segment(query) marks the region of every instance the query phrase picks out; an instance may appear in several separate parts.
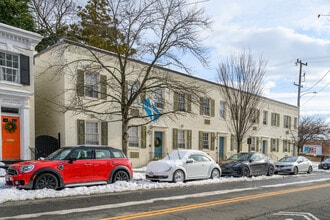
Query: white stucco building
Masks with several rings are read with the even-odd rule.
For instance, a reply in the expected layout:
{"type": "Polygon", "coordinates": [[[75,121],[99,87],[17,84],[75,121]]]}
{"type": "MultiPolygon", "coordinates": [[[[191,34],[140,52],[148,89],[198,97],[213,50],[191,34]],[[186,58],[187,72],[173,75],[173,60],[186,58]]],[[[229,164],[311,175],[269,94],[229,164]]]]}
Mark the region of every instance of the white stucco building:
{"type": "Polygon", "coordinates": [[[0,23],[0,109],[1,122],[0,133],[0,160],[8,161],[9,160],[24,160],[31,159],[31,150],[34,146],[35,135],[34,106],[34,71],[33,56],[35,53],[34,47],[39,43],[42,38],[39,34],[34,33],[10,26],[0,23]]]}
{"type": "MultiPolygon", "coordinates": [[[[73,93],[79,93],[87,100],[101,101],[102,97],[87,90],[79,90],[79,83],[88,84],[94,87],[99,91],[106,91],[111,94],[111,88],[105,88],[101,81],[112,78],[101,70],[94,74],[95,80],[93,86],[87,79],[92,76],[90,72],[82,71],[83,66],[92,65],[86,61],[87,49],[102,55],[102,59],[106,60],[107,65],[116,66],[115,58],[111,53],[94,48],[78,46],[60,54],[60,49],[64,47],[70,48],[72,42],[64,41],[51,47],[35,56],[37,74],[35,79],[36,87],[36,137],[45,135],[60,139],[60,146],[74,145],[86,143],[99,144],[107,144],[121,149],[121,123],[114,120],[117,116],[111,115],[106,119],[99,119],[91,115],[80,114],[70,111],[64,111],[61,105],[72,101],[73,93]]],[[[162,116],[157,120],[146,125],[129,128],[128,156],[136,167],[143,166],[153,159],[157,159],[178,148],[188,148],[204,150],[216,160],[221,160],[238,151],[232,134],[229,130],[226,121],[230,119],[218,84],[167,69],[160,68],[155,70],[156,75],[158,70],[192,85],[198,84],[208,90],[206,97],[200,97],[206,100],[201,106],[192,104],[187,98],[190,94],[175,94],[166,89],[157,90],[157,94],[146,94],[146,98],[153,99],[154,105],[159,111],[170,108],[184,112],[188,111],[193,114],[183,114],[171,119],[162,116]],[[164,100],[171,104],[163,105],[164,100]]],[[[242,146],[242,151],[257,151],[262,152],[271,157],[277,159],[285,155],[292,155],[295,150],[292,144],[292,135],[297,131],[298,121],[298,107],[266,98],[262,98],[262,104],[256,107],[259,113],[250,132],[246,137],[242,146]]],[[[140,101],[130,114],[147,114],[140,101]]],[[[133,60],[129,65],[134,65],[134,69],[143,68],[145,63],[133,60]]],[[[108,107],[104,105],[104,113],[108,107]]],[[[85,104],[76,102],[77,105],[85,104]]]]}

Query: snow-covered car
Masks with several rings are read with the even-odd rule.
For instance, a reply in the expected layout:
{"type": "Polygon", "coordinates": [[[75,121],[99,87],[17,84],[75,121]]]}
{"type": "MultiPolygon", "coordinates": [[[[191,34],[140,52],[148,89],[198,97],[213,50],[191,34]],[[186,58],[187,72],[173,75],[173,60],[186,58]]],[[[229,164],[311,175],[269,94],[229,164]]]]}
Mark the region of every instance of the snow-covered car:
{"type": "Polygon", "coordinates": [[[330,158],[328,158],[326,159],[321,162],[320,163],[318,166],[319,169],[323,169],[328,170],[330,169],[330,158]]]}
{"type": "Polygon", "coordinates": [[[279,173],[290,173],[295,175],[301,172],[311,173],[313,170],[312,166],[312,162],[306,158],[302,156],[286,156],[282,158],[277,162],[275,162],[276,171],[274,172],[279,173]]]}
{"type": "Polygon", "coordinates": [[[234,154],[221,164],[220,166],[222,170],[222,176],[247,176],[245,177],[261,175],[273,176],[275,169],[274,162],[270,158],[263,154],[258,152],[243,152],[234,154]]]}
{"type": "Polygon", "coordinates": [[[152,161],[148,163],[146,170],[146,179],[153,181],[180,182],[183,182],[187,180],[199,179],[218,178],[221,176],[221,169],[217,163],[206,153],[198,150],[193,150],[183,149],[181,150],[177,150],[172,152],[162,159],[157,161],[152,161]]]}

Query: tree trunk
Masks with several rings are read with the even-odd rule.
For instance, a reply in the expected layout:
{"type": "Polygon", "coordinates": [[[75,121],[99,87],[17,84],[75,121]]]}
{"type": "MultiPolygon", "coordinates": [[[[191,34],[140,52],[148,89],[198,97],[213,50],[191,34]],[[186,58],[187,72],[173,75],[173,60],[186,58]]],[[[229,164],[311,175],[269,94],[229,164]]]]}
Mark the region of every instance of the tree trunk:
{"type": "Polygon", "coordinates": [[[128,137],[129,139],[128,130],[128,122],[124,120],[123,119],[122,126],[122,149],[125,155],[128,156],[127,152],[128,153],[127,145],[128,147],[128,137]]]}

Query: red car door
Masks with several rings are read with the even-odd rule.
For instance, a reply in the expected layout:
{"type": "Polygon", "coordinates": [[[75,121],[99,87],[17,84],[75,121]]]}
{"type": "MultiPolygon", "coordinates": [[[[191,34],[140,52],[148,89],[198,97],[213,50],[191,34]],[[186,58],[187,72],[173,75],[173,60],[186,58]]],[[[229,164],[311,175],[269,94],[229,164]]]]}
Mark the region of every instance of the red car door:
{"type": "Polygon", "coordinates": [[[63,171],[63,179],[65,184],[72,183],[90,182],[93,181],[93,165],[94,161],[92,157],[92,149],[89,149],[85,148],[83,149],[75,149],[73,153],[71,154],[75,155],[72,160],[70,160],[66,161],[63,171]]]}

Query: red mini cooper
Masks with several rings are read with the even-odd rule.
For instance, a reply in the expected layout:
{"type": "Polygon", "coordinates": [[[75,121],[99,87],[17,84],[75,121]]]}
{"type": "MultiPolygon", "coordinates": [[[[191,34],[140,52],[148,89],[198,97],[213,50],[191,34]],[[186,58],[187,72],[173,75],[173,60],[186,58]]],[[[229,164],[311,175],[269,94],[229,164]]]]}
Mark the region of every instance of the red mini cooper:
{"type": "Polygon", "coordinates": [[[13,164],[7,169],[7,173],[5,177],[6,185],[24,189],[44,189],[42,188],[58,189],[68,187],[104,184],[112,183],[118,181],[129,181],[133,176],[132,164],[122,151],[108,146],[90,146],[85,145],[81,146],[74,146],[61,148],[51,154],[43,160],[30,161],[26,161],[13,164]]]}

